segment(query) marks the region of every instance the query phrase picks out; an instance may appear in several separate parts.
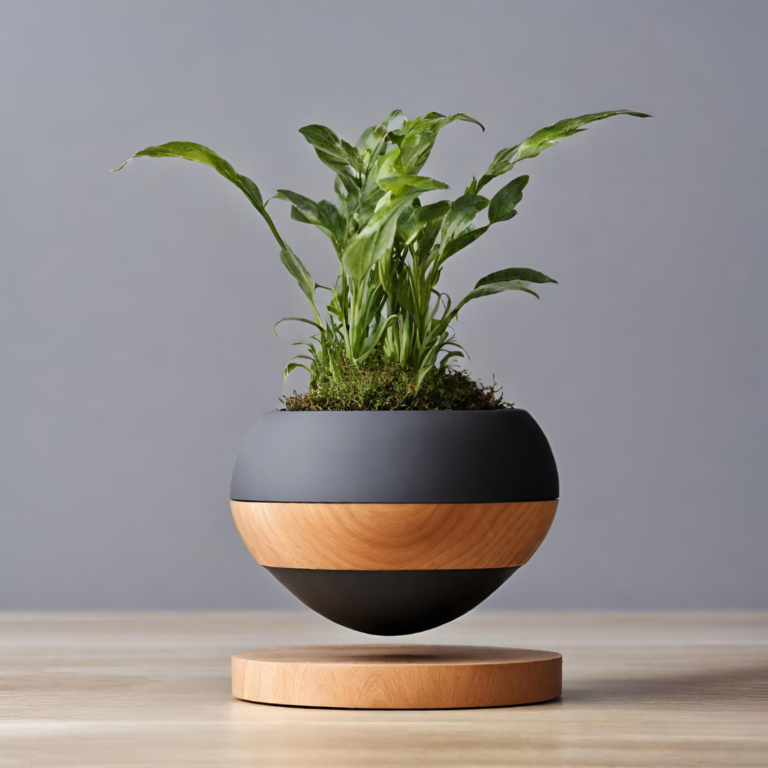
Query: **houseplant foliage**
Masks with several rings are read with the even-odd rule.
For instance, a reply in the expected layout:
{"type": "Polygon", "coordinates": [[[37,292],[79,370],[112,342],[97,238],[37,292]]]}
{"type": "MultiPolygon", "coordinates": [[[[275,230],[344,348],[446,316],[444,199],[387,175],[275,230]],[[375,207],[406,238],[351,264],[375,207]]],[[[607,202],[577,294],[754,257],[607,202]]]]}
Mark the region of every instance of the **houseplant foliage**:
{"type": "Polygon", "coordinates": [[[284,188],[266,201],[257,185],[211,149],[193,142],[175,141],[141,150],[134,157],[176,157],[208,165],[241,190],[265,221],[277,243],[281,260],[309,302],[308,315],[281,319],[305,323],[314,329],[303,354],[297,355],[285,368],[285,376],[300,366],[311,374],[308,394],[287,399],[289,409],[359,410],[500,408],[504,406],[494,387],[484,388],[453,367],[466,354],[454,335],[453,325],[462,309],[473,300],[510,290],[537,296],[535,286],[557,281],[535,269],[507,266],[480,278],[472,289],[456,303],[438,287],[446,264],[493,228],[515,218],[530,176],[521,174],[502,186],[498,179],[568,136],[581,132],[590,124],[616,115],[650,116],[629,110],[605,111],[559,121],[534,133],[520,143],[500,150],[479,178],[475,177],[458,198],[428,201],[448,185],[422,172],[441,130],[457,121],[468,121],[485,130],[479,121],[463,113],[446,116],[433,112],[410,121],[397,109],[380,124],[367,128],[353,146],[324,125],[309,125],[299,130],[321,160],[334,174],[333,199],[316,201],[284,188]],[[290,204],[292,220],[315,227],[329,240],[339,264],[339,276],[332,287],[318,286],[303,262],[279,232],[267,208],[274,199],[290,204]],[[496,182],[501,186],[491,194],[488,187],[496,182]]]}

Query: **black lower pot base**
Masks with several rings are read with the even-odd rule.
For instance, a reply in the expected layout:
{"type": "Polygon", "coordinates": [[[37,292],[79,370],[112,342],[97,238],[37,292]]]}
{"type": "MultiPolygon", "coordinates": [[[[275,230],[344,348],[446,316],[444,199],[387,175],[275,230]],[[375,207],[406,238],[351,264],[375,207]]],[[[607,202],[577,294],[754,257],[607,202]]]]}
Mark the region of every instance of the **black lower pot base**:
{"type": "Polygon", "coordinates": [[[406,635],[425,631],[449,622],[467,613],[487,598],[516,571],[518,567],[482,569],[385,571],[321,570],[268,567],[269,572],[307,606],[331,621],[363,633],[386,636],[406,635]]]}

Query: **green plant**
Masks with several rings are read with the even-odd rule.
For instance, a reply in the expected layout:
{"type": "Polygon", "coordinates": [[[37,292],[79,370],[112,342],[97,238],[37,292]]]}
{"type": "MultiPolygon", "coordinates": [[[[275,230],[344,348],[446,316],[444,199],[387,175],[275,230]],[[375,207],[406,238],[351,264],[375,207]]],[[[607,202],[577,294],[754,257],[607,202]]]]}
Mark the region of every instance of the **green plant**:
{"type": "Polygon", "coordinates": [[[307,354],[296,356],[286,367],[285,376],[300,366],[311,373],[310,392],[331,382],[349,381],[350,366],[360,369],[398,366],[409,373],[416,394],[434,374],[444,374],[464,353],[451,328],[465,304],[481,297],[512,290],[537,296],[532,285],[557,282],[543,273],[529,268],[505,268],[485,276],[456,304],[437,287],[447,261],[485,234],[490,227],[513,219],[530,177],[521,174],[488,198],[480,193],[487,185],[513,169],[518,162],[536,157],[563,138],[583,131],[588,124],[620,114],[646,118],[650,115],[627,110],[607,111],[564,120],[536,132],[521,143],[499,151],[479,180],[475,176],[461,197],[422,204],[421,195],[448,188],[445,183],[420,174],[431,153],[440,130],[459,119],[483,127],[477,120],[462,113],[446,116],[433,112],[410,121],[397,109],[381,124],[368,128],[353,146],[322,125],[309,125],[299,130],[322,162],[335,173],[334,200],[315,201],[283,188],[266,201],[255,183],[206,146],[180,140],[144,149],[132,157],[176,157],[209,165],[240,189],[266,222],[279,246],[281,259],[310,303],[312,317],[283,318],[306,323],[317,330],[306,344],[307,354]],[[314,226],[329,238],[339,262],[340,274],[332,288],[320,287],[280,234],[266,208],[274,198],[290,203],[293,220],[314,226]],[[331,293],[323,312],[317,303],[318,289],[331,293]],[[477,227],[474,220],[483,211],[487,211],[487,222],[477,227]]]}

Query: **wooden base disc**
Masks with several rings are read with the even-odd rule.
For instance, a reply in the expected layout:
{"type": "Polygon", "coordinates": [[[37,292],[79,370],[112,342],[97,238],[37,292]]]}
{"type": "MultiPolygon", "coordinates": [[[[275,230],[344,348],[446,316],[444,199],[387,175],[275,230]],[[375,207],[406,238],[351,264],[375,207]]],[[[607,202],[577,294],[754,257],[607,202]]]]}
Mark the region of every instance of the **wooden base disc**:
{"type": "Polygon", "coordinates": [[[260,703],[312,707],[368,709],[436,709],[494,707],[537,703],[560,698],[562,691],[562,658],[560,654],[544,651],[467,646],[391,645],[382,644],[275,648],[238,653],[232,657],[232,692],[236,698],[260,703]]]}

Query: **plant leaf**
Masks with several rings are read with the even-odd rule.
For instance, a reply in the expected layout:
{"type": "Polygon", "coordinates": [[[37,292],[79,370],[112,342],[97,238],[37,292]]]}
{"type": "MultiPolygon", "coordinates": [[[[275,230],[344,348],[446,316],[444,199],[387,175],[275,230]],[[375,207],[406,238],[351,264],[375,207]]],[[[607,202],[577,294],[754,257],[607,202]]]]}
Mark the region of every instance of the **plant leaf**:
{"type": "Polygon", "coordinates": [[[362,346],[360,356],[356,358],[356,362],[361,363],[371,354],[381,338],[386,329],[398,320],[398,315],[391,315],[384,321],[379,323],[372,334],[365,340],[362,346]]]}
{"type": "Polygon", "coordinates": [[[355,280],[363,278],[374,264],[386,253],[391,249],[396,232],[397,221],[400,215],[419,193],[415,193],[392,199],[390,196],[388,204],[381,205],[374,213],[366,224],[349,242],[344,251],[342,260],[344,269],[348,276],[355,280]]]}
{"type": "Polygon", "coordinates": [[[306,197],[298,193],[283,189],[278,189],[275,195],[278,198],[289,202],[307,219],[312,223],[316,223],[319,221],[318,214],[318,208],[317,203],[306,197]]]}
{"type": "Polygon", "coordinates": [[[529,180],[529,176],[523,175],[513,180],[503,187],[495,194],[490,203],[489,212],[489,222],[496,223],[509,220],[516,214],[515,207],[522,199],[523,195],[523,191],[529,180]]]}
{"type": "Polygon", "coordinates": [[[515,162],[513,159],[520,145],[515,145],[514,147],[502,149],[495,156],[490,166],[475,185],[475,191],[478,192],[483,187],[495,178],[508,172],[514,167],[515,162]]]}
{"type": "Polygon", "coordinates": [[[340,158],[344,158],[341,148],[340,138],[330,128],[317,124],[312,124],[299,129],[299,131],[310,144],[316,148],[331,153],[338,153],[340,158]]]}
{"type": "Polygon", "coordinates": [[[424,225],[418,234],[415,243],[418,253],[420,263],[427,261],[430,257],[433,248],[439,234],[441,222],[439,217],[435,217],[424,225]]]}
{"type": "Polygon", "coordinates": [[[560,139],[582,131],[582,126],[614,116],[626,114],[632,116],[643,118],[652,117],[648,114],[627,110],[616,110],[583,115],[578,117],[562,120],[552,125],[541,129],[529,137],[519,145],[518,160],[535,157],[549,147],[554,145],[560,139]]]}
{"type": "Polygon", "coordinates": [[[415,239],[423,225],[418,222],[414,214],[418,209],[415,203],[403,210],[397,221],[396,236],[402,240],[405,245],[410,244],[415,239]]]}
{"type": "Polygon", "coordinates": [[[313,124],[301,128],[300,132],[315,149],[320,160],[333,170],[338,173],[350,165],[359,172],[362,170],[362,162],[358,150],[339,138],[331,129],[321,125],[313,124]]]}
{"type": "Polygon", "coordinates": [[[356,148],[361,152],[367,149],[372,150],[377,148],[387,133],[390,125],[394,120],[400,117],[405,117],[402,110],[397,109],[392,111],[386,120],[379,125],[375,125],[370,127],[365,130],[356,143],[356,148]]]}
{"type": "Polygon", "coordinates": [[[330,238],[339,250],[341,248],[345,227],[345,223],[336,207],[330,201],[324,200],[317,203],[302,195],[289,190],[279,189],[275,197],[292,203],[291,217],[297,221],[314,225],[330,238]]]}
{"type": "Polygon", "coordinates": [[[343,188],[347,196],[351,196],[355,198],[359,197],[360,193],[360,187],[358,181],[347,171],[345,170],[338,173],[337,178],[337,182],[339,182],[343,188]]]}
{"type": "Polygon", "coordinates": [[[471,230],[451,240],[445,247],[442,252],[442,258],[446,259],[458,252],[472,243],[484,234],[488,229],[490,225],[471,230]]]}
{"type": "Polygon", "coordinates": [[[277,326],[284,322],[289,321],[293,321],[305,323],[313,326],[317,328],[321,331],[323,330],[322,326],[318,323],[314,321],[307,318],[297,317],[286,317],[281,319],[275,323],[274,330],[276,336],[277,334],[277,326]]]}
{"type": "Polygon", "coordinates": [[[440,189],[449,189],[448,185],[442,182],[429,177],[406,174],[389,176],[378,180],[377,183],[380,188],[392,193],[393,197],[396,197],[418,191],[422,192],[440,189]]]}
{"type": "Polygon", "coordinates": [[[298,368],[302,368],[311,374],[312,373],[311,369],[302,363],[290,362],[286,367],[284,371],[284,384],[289,374],[298,368]]]}
{"type": "Polygon", "coordinates": [[[489,274],[477,282],[475,288],[479,288],[485,285],[513,281],[518,281],[541,284],[550,283],[557,284],[557,281],[533,269],[521,268],[509,268],[489,274]]]}
{"type": "Polygon", "coordinates": [[[193,142],[179,141],[173,141],[160,145],[148,147],[135,154],[112,172],[117,172],[123,169],[131,160],[141,157],[170,158],[178,158],[200,163],[210,166],[226,179],[240,188],[250,201],[260,212],[265,211],[262,196],[256,184],[250,179],[238,173],[229,162],[207,147],[193,142]]]}
{"type": "Polygon", "coordinates": [[[294,206],[291,206],[291,218],[296,221],[307,224],[313,225],[316,222],[314,222],[301,213],[301,211],[294,206]]]}
{"type": "Polygon", "coordinates": [[[252,180],[245,176],[236,172],[232,165],[212,150],[203,145],[191,142],[175,141],[160,145],[148,147],[135,154],[113,172],[119,171],[123,168],[133,159],[139,157],[164,157],[179,158],[208,165],[241,190],[264,219],[281,248],[286,247],[266,209],[260,190],[252,180]]]}
{"type": "Polygon", "coordinates": [[[443,200],[438,202],[417,208],[414,213],[414,217],[419,224],[424,224],[435,219],[444,217],[451,209],[451,202],[447,200],[443,200]]]}
{"type": "Polygon", "coordinates": [[[318,204],[318,219],[321,227],[330,232],[340,249],[343,243],[346,224],[344,219],[336,207],[331,201],[325,200],[321,200],[318,204]]]}
{"type": "Polygon", "coordinates": [[[430,154],[440,130],[455,121],[460,120],[475,123],[485,130],[481,123],[475,119],[463,113],[458,113],[447,117],[435,112],[431,112],[424,116],[411,121],[405,121],[401,129],[391,132],[387,135],[400,149],[400,153],[395,163],[396,170],[402,174],[417,173],[425,164],[430,154]]]}
{"type": "Polygon", "coordinates": [[[451,205],[450,211],[445,216],[442,223],[440,238],[443,251],[450,240],[463,233],[472,222],[478,213],[489,205],[489,200],[482,196],[471,194],[465,194],[455,200],[451,205]]]}
{"type": "Polygon", "coordinates": [[[504,281],[484,285],[473,289],[457,306],[453,313],[454,318],[463,306],[470,301],[482,297],[510,290],[521,291],[533,295],[538,299],[540,297],[535,292],[528,288],[524,282],[520,281],[504,281]]]}
{"type": "Polygon", "coordinates": [[[281,260],[288,270],[297,281],[302,291],[314,307],[314,297],[316,284],[306,269],[301,261],[294,253],[290,247],[286,246],[281,252],[281,260]]]}
{"type": "Polygon", "coordinates": [[[265,208],[260,190],[250,178],[238,173],[239,185],[242,190],[257,209],[262,210],[265,208]]]}
{"type": "Polygon", "coordinates": [[[359,173],[363,173],[363,164],[361,156],[356,147],[352,146],[347,142],[341,139],[341,145],[344,155],[351,166],[359,173]]]}
{"type": "Polygon", "coordinates": [[[340,159],[330,153],[316,148],[316,155],[324,164],[332,170],[337,173],[346,169],[348,165],[346,158],[340,159]]]}

